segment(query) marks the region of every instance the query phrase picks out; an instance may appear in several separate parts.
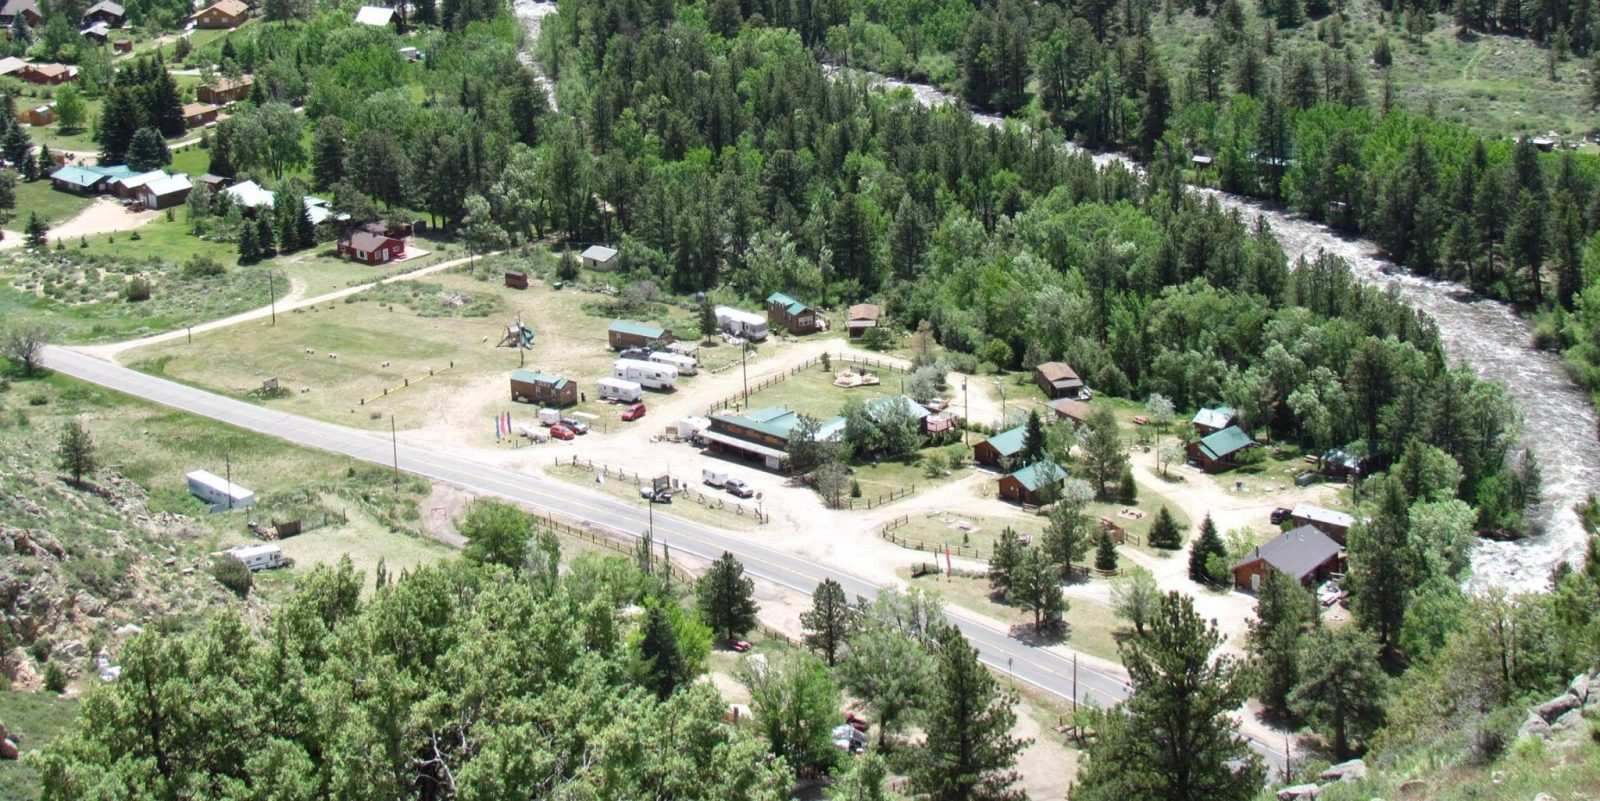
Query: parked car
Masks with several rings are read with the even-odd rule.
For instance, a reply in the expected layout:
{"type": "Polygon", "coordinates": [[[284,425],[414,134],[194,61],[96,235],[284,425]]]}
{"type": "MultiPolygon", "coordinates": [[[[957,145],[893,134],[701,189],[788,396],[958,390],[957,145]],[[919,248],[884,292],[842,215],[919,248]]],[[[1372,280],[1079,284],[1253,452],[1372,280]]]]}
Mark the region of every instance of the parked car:
{"type": "Polygon", "coordinates": [[[859,731],[863,732],[867,731],[869,725],[867,720],[852,713],[847,712],[845,716],[845,722],[853,728],[859,731]]]}
{"type": "Polygon", "coordinates": [[[571,430],[578,435],[582,435],[586,434],[591,430],[589,425],[573,417],[564,417],[559,421],[563,426],[571,430]]]}
{"type": "Polygon", "coordinates": [[[621,419],[624,421],[633,421],[643,417],[646,413],[646,408],[644,403],[635,403],[621,413],[621,419]]]}
{"type": "Polygon", "coordinates": [[[656,503],[670,504],[672,500],[672,490],[665,488],[658,492],[653,490],[652,486],[642,486],[640,489],[640,497],[656,503]]]}
{"type": "Polygon", "coordinates": [[[743,653],[749,651],[752,645],[747,641],[736,639],[729,642],[729,646],[734,652],[743,653]]]}
{"type": "Polygon", "coordinates": [[[924,406],[932,412],[939,412],[944,410],[947,406],[947,401],[939,397],[933,397],[924,406]]]}
{"type": "Polygon", "coordinates": [[[754,494],[754,490],[747,482],[733,478],[728,478],[724,484],[724,489],[739,498],[751,498],[754,494]]]}
{"type": "Polygon", "coordinates": [[[636,347],[623,349],[619,354],[619,358],[644,361],[648,361],[652,351],[648,348],[640,348],[636,347]]]}
{"type": "Polygon", "coordinates": [[[561,440],[571,440],[575,439],[575,435],[572,430],[561,424],[556,424],[550,427],[550,434],[553,438],[561,440]]]}
{"type": "Polygon", "coordinates": [[[1277,525],[1282,523],[1289,519],[1292,513],[1290,509],[1282,507],[1274,509],[1271,513],[1270,520],[1272,524],[1277,525]]]}

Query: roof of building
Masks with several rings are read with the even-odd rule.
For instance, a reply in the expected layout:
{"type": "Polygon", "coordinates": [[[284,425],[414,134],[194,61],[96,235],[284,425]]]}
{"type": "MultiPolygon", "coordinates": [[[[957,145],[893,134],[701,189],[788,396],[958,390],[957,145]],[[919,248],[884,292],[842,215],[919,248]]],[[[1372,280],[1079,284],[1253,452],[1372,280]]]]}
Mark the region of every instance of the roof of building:
{"type": "Polygon", "coordinates": [[[194,103],[187,103],[182,106],[182,113],[185,118],[195,117],[203,114],[216,112],[218,107],[209,103],[196,102],[194,103]]]}
{"type": "Polygon", "coordinates": [[[877,304],[862,303],[850,306],[848,312],[848,320],[853,322],[856,321],[877,321],[881,315],[881,309],[877,304]]]}
{"type": "Polygon", "coordinates": [[[1298,504],[1291,512],[1291,518],[1311,521],[1348,529],[1356,523],[1356,519],[1353,515],[1308,504],[1298,504]]]}
{"type": "Polygon", "coordinates": [[[193,186],[187,174],[180,173],[172,175],[163,175],[146,183],[143,190],[158,197],[190,190],[193,186]]]}
{"type": "Polygon", "coordinates": [[[1329,449],[1322,454],[1321,461],[1325,464],[1335,465],[1352,470],[1360,470],[1364,461],[1359,457],[1340,449],[1329,449]]]}
{"type": "Polygon", "coordinates": [[[733,448],[773,459],[782,460],[787,458],[786,452],[780,449],[746,440],[730,435],[709,429],[699,431],[698,436],[708,441],[719,443],[733,448]]]}
{"type": "Polygon", "coordinates": [[[581,255],[582,258],[597,261],[608,261],[618,255],[619,251],[613,248],[601,245],[593,245],[583,251],[581,255]]]}
{"type": "Polygon", "coordinates": [[[739,321],[748,324],[761,324],[766,322],[765,318],[758,313],[743,310],[728,306],[716,306],[714,312],[717,316],[739,321]]]}
{"type": "Polygon", "coordinates": [[[985,441],[1002,456],[1013,456],[1022,451],[1026,437],[1026,426],[1018,426],[990,437],[985,441]]]}
{"type": "Polygon", "coordinates": [[[35,73],[46,76],[53,76],[65,74],[75,74],[75,68],[68,65],[56,63],[37,63],[26,65],[30,70],[35,73]]]}
{"type": "Polygon", "coordinates": [[[21,58],[15,57],[5,57],[0,59],[0,75],[11,74],[21,70],[28,63],[21,58]]]}
{"type": "Polygon", "coordinates": [[[1265,561],[1277,570],[1298,580],[1312,574],[1321,566],[1340,553],[1342,547],[1315,527],[1308,525],[1303,525],[1283,533],[1255,549],[1234,567],[1240,567],[1259,561],[1265,561]]]}
{"type": "MultiPolygon", "coordinates": [[[[800,415],[793,411],[782,407],[768,407],[741,414],[712,415],[712,419],[780,438],[787,441],[800,421],[800,415]]],[[[842,416],[820,421],[816,439],[821,440],[831,439],[843,430],[844,422],[842,416]]]]}
{"type": "Polygon", "coordinates": [[[1254,444],[1254,440],[1239,427],[1230,425],[1201,439],[1200,446],[1203,453],[1209,458],[1215,460],[1223,459],[1236,452],[1254,444]]]}
{"type": "Polygon", "coordinates": [[[381,27],[389,25],[392,21],[395,13],[393,8],[378,6],[361,6],[355,16],[355,23],[381,27]]]}
{"type": "Polygon", "coordinates": [[[381,248],[393,241],[398,241],[398,237],[391,237],[384,233],[359,228],[341,233],[338,244],[361,251],[371,252],[381,248]]]}
{"type": "Polygon", "coordinates": [[[912,416],[919,421],[929,416],[931,412],[926,408],[907,395],[884,396],[874,399],[866,403],[865,407],[870,415],[875,415],[897,401],[904,400],[908,407],[912,416]]]}
{"type": "Polygon", "coordinates": [[[218,492],[230,495],[237,499],[252,495],[252,491],[206,470],[195,470],[186,474],[186,478],[189,482],[200,484],[218,492]]]}
{"type": "Polygon", "coordinates": [[[649,339],[659,339],[665,335],[666,329],[660,326],[652,324],[626,320],[614,320],[608,328],[609,331],[640,336],[649,339]]]}
{"type": "Polygon", "coordinates": [[[219,76],[214,82],[206,87],[216,91],[230,91],[236,88],[244,88],[253,86],[253,75],[243,75],[236,81],[225,76],[219,76]]]}
{"type": "Polygon", "coordinates": [[[192,17],[197,17],[209,10],[215,10],[227,16],[233,17],[243,15],[249,11],[248,5],[240,0],[217,0],[219,1],[198,10],[192,17]]]}
{"type": "Polygon", "coordinates": [[[774,292],[767,299],[767,303],[771,304],[775,303],[783,305],[789,314],[798,314],[803,312],[809,310],[809,307],[788,295],[781,292],[774,292]]]}
{"type": "Polygon", "coordinates": [[[123,6],[109,0],[100,0],[89,7],[84,11],[84,16],[88,16],[96,13],[102,12],[117,16],[125,16],[125,10],[123,6]]]}
{"type": "Polygon", "coordinates": [[[1081,423],[1086,421],[1090,408],[1087,402],[1071,399],[1055,399],[1046,404],[1059,415],[1081,423]]]}
{"type": "Polygon", "coordinates": [[[113,183],[125,189],[133,189],[141,187],[152,181],[167,175],[164,170],[153,170],[148,172],[135,174],[116,179],[113,183]]]}
{"type": "Polygon", "coordinates": [[[1074,385],[1082,386],[1082,381],[1078,374],[1067,364],[1063,362],[1044,362],[1035,368],[1045,379],[1053,384],[1074,385]]]}
{"type": "Polygon", "coordinates": [[[540,372],[522,369],[512,371],[511,380],[529,383],[549,384],[558,389],[565,387],[569,382],[565,378],[540,372]]]}
{"type": "Polygon", "coordinates": [[[32,11],[35,15],[39,15],[39,9],[36,0],[7,0],[0,8],[0,16],[4,16],[11,17],[22,14],[26,11],[32,11]]]}
{"type": "Polygon", "coordinates": [[[240,205],[249,208],[256,208],[261,207],[272,208],[274,201],[274,194],[251,179],[228,187],[222,191],[240,205]]]}
{"type": "Polygon", "coordinates": [[[82,187],[91,187],[108,178],[107,174],[89,167],[85,167],[77,165],[68,165],[60,168],[51,173],[50,176],[53,181],[60,181],[82,187]]]}
{"type": "Polygon", "coordinates": [[[1230,426],[1237,415],[1236,411],[1230,407],[1220,406],[1213,408],[1204,408],[1199,410],[1192,419],[1192,424],[1216,429],[1220,429],[1230,426]]]}
{"type": "Polygon", "coordinates": [[[200,181],[206,184],[217,184],[226,183],[229,179],[225,177],[209,173],[207,173],[201,176],[200,181]]]}
{"type": "Polygon", "coordinates": [[[100,21],[92,24],[80,30],[80,35],[97,35],[103,37],[108,37],[111,29],[106,22],[100,21]]]}
{"type": "Polygon", "coordinates": [[[32,111],[39,114],[45,114],[53,112],[54,108],[54,103],[47,103],[33,108],[32,111]]]}
{"type": "Polygon", "coordinates": [[[1020,482],[1029,492],[1036,492],[1046,485],[1058,482],[1065,478],[1066,474],[1058,464],[1048,460],[1041,460],[1013,472],[1008,476],[1020,482]]]}

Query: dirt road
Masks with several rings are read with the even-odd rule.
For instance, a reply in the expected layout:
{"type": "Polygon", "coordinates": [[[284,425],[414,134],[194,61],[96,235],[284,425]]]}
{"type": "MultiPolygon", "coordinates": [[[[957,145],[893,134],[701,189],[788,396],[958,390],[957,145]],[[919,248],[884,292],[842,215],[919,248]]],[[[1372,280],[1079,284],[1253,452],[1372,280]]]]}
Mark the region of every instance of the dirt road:
{"type": "MultiPolygon", "coordinates": [[[[160,218],[163,211],[149,211],[133,212],[123,207],[119,201],[109,198],[101,197],[77,215],[50,229],[49,236],[52,241],[73,243],[82,237],[94,236],[136,229],[160,218]]],[[[22,247],[23,233],[6,230],[0,244],[0,250],[22,247]]]]}

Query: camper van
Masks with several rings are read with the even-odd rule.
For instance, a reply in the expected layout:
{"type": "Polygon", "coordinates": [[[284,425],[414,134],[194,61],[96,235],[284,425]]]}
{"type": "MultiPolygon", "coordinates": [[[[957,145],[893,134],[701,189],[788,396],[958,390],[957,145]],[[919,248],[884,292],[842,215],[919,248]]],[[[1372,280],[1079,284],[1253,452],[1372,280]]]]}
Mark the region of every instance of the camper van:
{"type": "Polygon", "coordinates": [[[613,377],[632,382],[649,389],[673,389],[678,375],[677,368],[664,364],[647,361],[624,359],[619,359],[613,363],[613,377]]]}
{"type": "Polygon", "coordinates": [[[597,384],[598,394],[601,399],[619,402],[633,402],[639,400],[642,396],[642,386],[637,382],[615,378],[606,377],[598,380],[597,384]]]}
{"type": "Polygon", "coordinates": [[[252,572],[286,566],[286,562],[280,547],[275,544],[268,543],[237,546],[226,551],[227,555],[241,562],[252,572]]]}
{"type": "Polygon", "coordinates": [[[767,320],[764,315],[727,306],[717,306],[714,310],[718,326],[727,333],[747,339],[757,341],[766,339],[768,335],[767,320]]]}
{"type": "Polygon", "coordinates": [[[676,369],[679,375],[695,375],[698,371],[698,360],[691,356],[662,351],[658,351],[650,354],[647,360],[653,363],[670,366],[676,369]]]}
{"type": "Polygon", "coordinates": [[[713,469],[702,469],[702,479],[704,484],[721,489],[729,479],[729,473],[723,470],[713,469]]]}

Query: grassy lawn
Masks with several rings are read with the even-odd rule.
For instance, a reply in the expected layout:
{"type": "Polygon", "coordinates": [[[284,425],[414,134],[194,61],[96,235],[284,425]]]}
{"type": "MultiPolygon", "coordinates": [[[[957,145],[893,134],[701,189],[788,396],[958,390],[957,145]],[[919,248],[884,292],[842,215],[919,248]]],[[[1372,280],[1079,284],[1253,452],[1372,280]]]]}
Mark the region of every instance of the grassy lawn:
{"type": "Polygon", "coordinates": [[[6,226],[20,231],[27,221],[30,212],[38,213],[41,218],[53,224],[76,216],[91,204],[92,199],[68,193],[54,191],[50,180],[40,180],[33,182],[19,182],[16,187],[16,205],[13,211],[13,220],[6,226]]]}
{"type": "MultiPolygon", "coordinates": [[[[237,261],[237,247],[230,243],[206,241],[191,235],[184,208],[169,209],[172,219],[160,217],[134,230],[96,235],[87,238],[88,248],[79,248],[80,252],[125,261],[154,259],[174,264],[181,264],[198,255],[208,256],[231,268],[237,261]]],[[[80,243],[68,242],[68,248],[75,247],[80,243]]],[[[264,295],[258,305],[266,305],[264,295]]]]}
{"type": "Polygon", "coordinates": [[[24,756],[23,760],[15,762],[0,762],[0,797],[14,801],[26,801],[38,797],[40,777],[35,764],[27,757],[31,753],[38,753],[45,745],[72,729],[78,704],[77,699],[61,697],[51,693],[35,693],[4,691],[0,693],[0,717],[9,732],[21,736],[19,746],[24,756]]]}
{"type": "Polygon", "coordinates": [[[852,466],[851,478],[861,486],[863,499],[870,499],[892,492],[908,489],[922,490],[958,479],[966,475],[965,468],[949,471],[936,478],[930,478],[922,466],[922,459],[936,453],[966,455],[966,449],[958,445],[944,445],[920,450],[913,458],[906,462],[896,461],[882,461],[876,465],[859,463],[852,466]]]}
{"type": "MultiPolygon", "coordinates": [[[[913,578],[910,569],[904,568],[896,572],[914,585],[938,593],[949,603],[1031,632],[1032,614],[1020,608],[1001,604],[991,598],[987,579],[937,575],[913,578]]],[[[1111,608],[1096,602],[1070,597],[1068,613],[1064,616],[1068,626],[1067,636],[1061,642],[1069,647],[1097,657],[1114,660],[1119,658],[1116,646],[1116,633],[1121,627],[1111,608]]]]}
{"type": "MultiPolygon", "coordinates": [[[[695,489],[689,492],[677,491],[671,504],[658,504],[656,508],[659,512],[692,521],[737,530],[752,530],[761,525],[751,514],[736,512],[734,504],[742,504],[747,507],[754,506],[754,501],[743,501],[715,492],[702,493],[695,489]]],[[[631,479],[611,478],[596,484],[596,473],[580,467],[563,466],[549,469],[548,475],[572,483],[595,489],[619,499],[645,506],[637,484],[631,479]]],[[[691,481],[691,478],[679,477],[683,481],[691,481]]]]}
{"type": "Polygon", "coordinates": [[[330,499],[349,513],[349,523],[320,528],[279,542],[284,554],[296,563],[291,570],[262,574],[272,580],[288,584],[318,564],[335,566],[347,556],[356,570],[364,574],[363,593],[370,596],[378,563],[382,561],[389,576],[397,576],[401,571],[412,572],[422,566],[459,557],[459,552],[442,543],[413,532],[392,529],[339,499],[330,499]]]}
{"type": "Polygon", "coordinates": [[[834,364],[832,371],[824,371],[820,365],[814,365],[799,373],[750,395],[749,408],[782,407],[823,419],[838,415],[849,400],[853,398],[865,401],[899,394],[902,374],[895,371],[874,370],[881,384],[844,389],[834,385],[834,373],[846,370],[849,363],[840,361],[834,364]]]}

